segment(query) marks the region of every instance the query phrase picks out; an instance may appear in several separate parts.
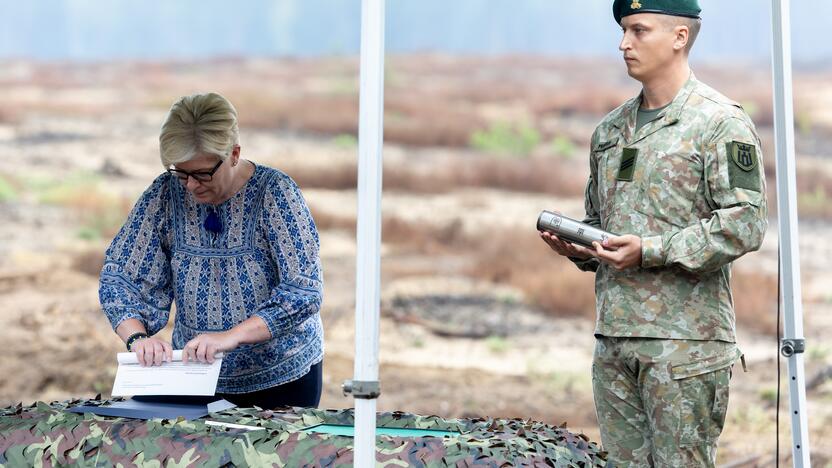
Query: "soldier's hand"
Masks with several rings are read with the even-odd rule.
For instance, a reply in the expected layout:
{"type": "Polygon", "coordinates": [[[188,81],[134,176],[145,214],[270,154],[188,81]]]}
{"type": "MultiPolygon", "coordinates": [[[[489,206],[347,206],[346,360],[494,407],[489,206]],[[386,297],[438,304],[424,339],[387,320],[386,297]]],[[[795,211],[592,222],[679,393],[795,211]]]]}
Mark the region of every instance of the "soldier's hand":
{"type": "Polygon", "coordinates": [[[541,238],[548,244],[551,249],[560,255],[577,259],[584,260],[588,259],[594,256],[593,250],[561,240],[560,238],[545,231],[539,231],[541,238]]]}
{"type": "Polygon", "coordinates": [[[595,255],[601,260],[609,264],[618,270],[622,270],[634,267],[640,266],[642,257],[642,242],[640,237],[630,234],[619,236],[614,236],[604,240],[603,244],[596,242],[592,242],[595,249],[595,255]]]}

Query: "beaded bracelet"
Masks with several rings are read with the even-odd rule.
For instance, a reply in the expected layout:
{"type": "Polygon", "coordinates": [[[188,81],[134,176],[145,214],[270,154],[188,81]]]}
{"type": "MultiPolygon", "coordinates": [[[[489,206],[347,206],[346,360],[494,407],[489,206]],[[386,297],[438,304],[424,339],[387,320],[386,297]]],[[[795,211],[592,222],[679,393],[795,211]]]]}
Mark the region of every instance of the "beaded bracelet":
{"type": "Polygon", "coordinates": [[[149,335],[143,332],[138,332],[129,336],[126,342],[126,346],[128,351],[132,351],[131,347],[134,343],[136,341],[140,339],[147,338],[149,337],[149,335]]]}

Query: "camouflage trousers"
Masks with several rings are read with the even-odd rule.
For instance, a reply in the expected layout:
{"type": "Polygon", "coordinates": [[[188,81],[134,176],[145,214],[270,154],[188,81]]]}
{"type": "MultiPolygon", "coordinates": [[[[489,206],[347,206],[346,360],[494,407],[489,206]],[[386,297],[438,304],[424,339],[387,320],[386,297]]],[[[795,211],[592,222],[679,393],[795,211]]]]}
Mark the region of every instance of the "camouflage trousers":
{"type": "Polygon", "coordinates": [[[714,467],[717,440],[722,430],[727,410],[731,367],[741,354],[735,344],[718,341],[598,337],[592,367],[593,390],[603,447],[609,454],[609,467],[714,467]]]}

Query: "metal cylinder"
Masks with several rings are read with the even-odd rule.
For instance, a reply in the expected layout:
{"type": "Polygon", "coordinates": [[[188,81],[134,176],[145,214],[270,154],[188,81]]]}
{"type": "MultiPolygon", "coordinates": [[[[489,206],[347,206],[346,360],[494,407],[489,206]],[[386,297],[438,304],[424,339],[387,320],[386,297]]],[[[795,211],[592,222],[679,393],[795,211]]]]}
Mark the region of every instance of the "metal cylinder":
{"type": "Polygon", "coordinates": [[[592,248],[592,242],[596,241],[602,243],[606,239],[617,235],[559,214],[544,210],[539,216],[537,222],[537,229],[540,231],[546,231],[565,241],[580,245],[585,247],[592,248]]]}

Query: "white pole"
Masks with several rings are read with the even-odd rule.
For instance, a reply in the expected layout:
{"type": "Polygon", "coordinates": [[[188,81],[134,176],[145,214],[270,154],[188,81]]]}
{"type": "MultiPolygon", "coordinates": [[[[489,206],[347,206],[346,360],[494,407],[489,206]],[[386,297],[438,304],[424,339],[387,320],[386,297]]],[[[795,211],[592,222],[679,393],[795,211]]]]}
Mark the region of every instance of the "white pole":
{"type": "Polygon", "coordinates": [[[804,348],[802,304],[798,242],[798,228],[796,202],[796,178],[794,148],[794,131],[790,34],[789,0],[772,0],[773,43],[772,48],[774,121],[775,126],[776,167],[781,276],[782,305],[784,324],[784,335],[780,352],[787,357],[793,462],[795,467],[810,467],[810,450],[808,436],[803,352],[804,348]]]}
{"type": "Polygon", "coordinates": [[[356,302],[355,321],[356,349],[353,382],[347,382],[344,388],[354,395],[355,411],[354,466],[362,468],[375,466],[376,401],[378,394],[378,336],[380,272],[380,244],[383,120],[384,55],[384,0],[362,0],[360,80],[358,193],[356,280],[356,302]]]}

